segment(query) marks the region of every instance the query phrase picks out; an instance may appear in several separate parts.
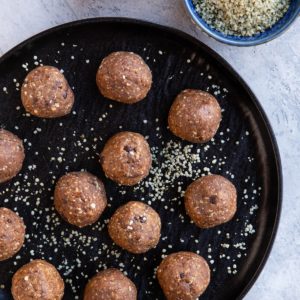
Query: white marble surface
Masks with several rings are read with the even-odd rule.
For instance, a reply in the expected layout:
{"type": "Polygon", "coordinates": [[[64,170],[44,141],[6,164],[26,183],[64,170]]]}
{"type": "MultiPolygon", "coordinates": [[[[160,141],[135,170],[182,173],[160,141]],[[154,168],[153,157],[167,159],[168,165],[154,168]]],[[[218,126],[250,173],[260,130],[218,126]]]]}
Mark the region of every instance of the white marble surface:
{"type": "Polygon", "coordinates": [[[278,234],[272,253],[263,272],[245,299],[250,300],[281,300],[295,300],[300,299],[300,261],[299,257],[300,239],[300,190],[298,186],[300,179],[300,173],[298,169],[300,165],[300,17],[290,30],[278,39],[267,44],[256,47],[246,48],[238,48],[226,46],[208,38],[192,25],[183,7],[183,0],[76,0],[0,0],[0,56],[23,40],[47,28],[70,21],[85,18],[101,16],[122,16],[142,19],[178,28],[195,36],[214,49],[230,62],[248,83],[261,102],[270,120],[276,135],[282,158],[284,181],[284,198],[282,216],[278,234]]]}

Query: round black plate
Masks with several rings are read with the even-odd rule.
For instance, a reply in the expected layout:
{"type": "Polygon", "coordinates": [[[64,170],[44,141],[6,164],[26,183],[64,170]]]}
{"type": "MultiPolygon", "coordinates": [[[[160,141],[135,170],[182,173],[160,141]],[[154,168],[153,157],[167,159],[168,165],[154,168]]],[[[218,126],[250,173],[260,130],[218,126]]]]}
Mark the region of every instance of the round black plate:
{"type": "Polygon", "coordinates": [[[0,299],[10,299],[10,284],[12,276],[18,268],[33,258],[45,258],[58,268],[66,283],[65,299],[81,299],[86,281],[98,271],[106,267],[116,267],[125,271],[135,283],[139,291],[139,299],[164,299],[155,277],[155,269],[159,264],[163,255],[177,251],[188,250],[199,253],[207,259],[212,270],[212,282],[201,299],[230,299],[241,298],[251,286],[261,270],[271,249],[279,218],[281,199],[281,176],[280,161],[274,136],[262,108],[248,87],[226,62],[210,49],[190,36],[175,30],[135,20],[109,18],[80,21],[55,28],[35,36],[13,49],[0,60],[0,124],[24,139],[27,155],[23,170],[14,180],[0,186],[0,205],[12,208],[22,216],[27,226],[26,244],[15,258],[0,263],[0,299]],[[97,224],[80,230],[65,223],[54,211],[52,195],[56,180],[66,172],[85,169],[97,175],[104,181],[109,199],[109,206],[97,224]],[[191,145],[176,138],[167,130],[167,114],[174,97],[184,88],[196,88],[210,91],[216,95],[223,110],[223,119],[219,130],[214,140],[204,145],[191,145]],[[100,61],[111,52],[119,50],[134,51],[146,60],[153,72],[153,87],[147,98],[139,103],[131,106],[119,104],[103,98],[98,92],[95,82],[95,75],[100,61]],[[238,212],[231,222],[213,229],[201,230],[192,224],[184,212],[182,193],[193,179],[210,172],[220,174],[233,181],[238,190],[238,212]],[[137,131],[148,137],[155,158],[151,175],[137,187],[124,188],[106,179],[98,163],[98,154],[109,137],[122,130],[137,131]],[[76,101],[72,114],[61,119],[45,120],[26,115],[20,100],[20,85],[29,70],[42,63],[56,66],[63,70],[76,95],[76,101]],[[145,201],[159,212],[163,225],[161,241],[157,247],[144,255],[132,255],[114,245],[107,234],[106,223],[116,208],[132,199],[145,201]]]}

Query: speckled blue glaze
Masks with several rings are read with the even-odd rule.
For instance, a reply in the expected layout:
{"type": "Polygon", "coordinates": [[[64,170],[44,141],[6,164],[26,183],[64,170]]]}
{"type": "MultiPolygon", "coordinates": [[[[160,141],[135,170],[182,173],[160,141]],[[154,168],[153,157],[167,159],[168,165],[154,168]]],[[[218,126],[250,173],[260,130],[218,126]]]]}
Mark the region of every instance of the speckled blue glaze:
{"type": "Polygon", "coordinates": [[[192,0],[184,0],[186,7],[194,22],[205,32],[212,37],[221,42],[232,45],[239,46],[252,46],[264,43],[269,41],[275,38],[284,32],[292,23],[300,13],[300,0],[292,0],[289,8],[285,15],[272,27],[268,29],[262,33],[249,37],[236,36],[230,35],[226,35],[210,27],[199,15],[196,10],[192,0]]]}

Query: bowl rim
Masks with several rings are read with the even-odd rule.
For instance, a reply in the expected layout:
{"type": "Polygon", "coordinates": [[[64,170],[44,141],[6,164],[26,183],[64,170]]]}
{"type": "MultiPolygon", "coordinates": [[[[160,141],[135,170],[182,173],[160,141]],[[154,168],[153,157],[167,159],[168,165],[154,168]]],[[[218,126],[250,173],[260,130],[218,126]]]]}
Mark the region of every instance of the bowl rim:
{"type": "Polygon", "coordinates": [[[198,14],[195,10],[191,0],[184,0],[185,7],[188,13],[191,17],[194,22],[200,29],[211,37],[218,41],[229,45],[238,46],[254,46],[266,43],[276,38],[285,32],[292,24],[296,20],[297,16],[300,16],[300,0],[298,6],[293,13],[291,18],[280,28],[276,31],[267,36],[254,40],[234,40],[228,37],[219,35],[218,31],[214,32],[209,28],[203,25],[203,23],[199,20],[203,20],[205,22],[198,14]]]}

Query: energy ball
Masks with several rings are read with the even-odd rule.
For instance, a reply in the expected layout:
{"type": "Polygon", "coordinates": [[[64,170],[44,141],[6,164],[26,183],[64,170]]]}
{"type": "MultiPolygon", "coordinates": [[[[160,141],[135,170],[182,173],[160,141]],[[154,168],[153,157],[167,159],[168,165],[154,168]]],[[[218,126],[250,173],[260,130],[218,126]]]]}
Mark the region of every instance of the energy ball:
{"type": "Polygon", "coordinates": [[[198,179],[188,186],[184,198],[185,206],[187,213],[198,227],[203,228],[210,228],[227,222],[232,219],[237,209],[237,192],[235,186],[227,179],[219,175],[209,175],[198,179]]]}
{"type": "Polygon", "coordinates": [[[97,221],[107,205],[107,200],[104,185],[97,177],[87,172],[71,172],[61,177],[56,185],[54,195],[54,204],[56,209],[63,219],[64,219],[71,224],[80,227],[84,227],[92,224],[97,221]]]}
{"type": "Polygon", "coordinates": [[[176,98],[170,109],[168,119],[169,127],[173,134],[183,139],[193,143],[205,143],[212,139],[218,130],[221,120],[221,109],[215,97],[208,93],[200,90],[187,89],[181,92],[176,98]]]}
{"type": "Polygon", "coordinates": [[[0,129],[0,183],[6,182],[14,177],[19,173],[22,168],[25,157],[24,147],[22,140],[12,133],[4,129],[0,129]]]}
{"type": "Polygon", "coordinates": [[[20,268],[14,275],[12,281],[12,293],[14,300],[59,300],[63,298],[64,292],[64,284],[63,280],[58,272],[54,266],[47,262],[43,260],[34,260],[20,268]]]}
{"type": "Polygon", "coordinates": [[[131,132],[119,132],[108,140],[100,156],[100,162],[104,171],[106,176],[112,180],[120,184],[129,186],[137,184],[149,174],[152,162],[152,158],[149,145],[143,136],[137,133],[131,132]]]}
{"type": "Polygon", "coordinates": [[[135,284],[120,271],[116,269],[111,268],[100,272],[89,281],[85,289],[84,296],[84,300],[137,300],[137,290],[135,284]]]}
{"type": "Polygon", "coordinates": [[[43,118],[55,118],[64,116],[70,113],[74,103],[74,94],[63,74],[57,68],[50,66],[39,66],[31,71],[26,77],[21,89],[21,97],[23,105],[26,111],[35,116],[43,118]]]}
{"type": "Polygon", "coordinates": [[[157,271],[157,277],[160,285],[165,295],[168,300],[196,300],[206,289],[210,281],[210,269],[204,258],[192,252],[178,252],[167,256],[161,263],[157,271]]]}
{"type": "Polygon", "coordinates": [[[114,52],[103,59],[96,75],[96,83],[102,95],[109,99],[128,104],[133,104],[145,98],[150,90],[152,83],[152,74],[150,69],[141,57],[135,53],[122,51],[118,52],[114,52]]]}
{"type": "Polygon", "coordinates": [[[136,201],[131,201],[126,204],[118,208],[109,221],[108,228],[109,235],[116,244],[129,252],[136,254],[144,253],[153,248],[155,248],[159,241],[161,232],[161,222],[160,217],[154,209],[144,203],[136,201]]]}
{"type": "Polygon", "coordinates": [[[0,210],[0,261],[8,259],[12,257],[20,250],[24,243],[25,235],[25,226],[23,220],[15,213],[9,209],[1,207],[0,210]]]}

